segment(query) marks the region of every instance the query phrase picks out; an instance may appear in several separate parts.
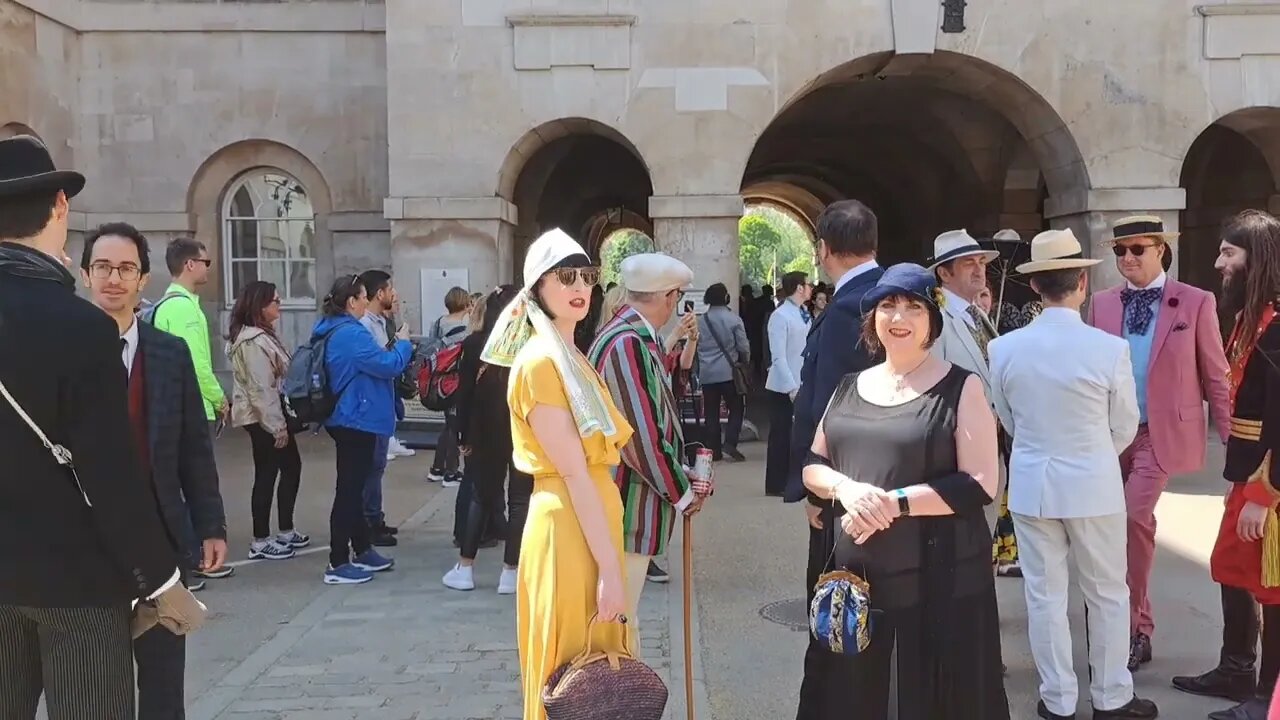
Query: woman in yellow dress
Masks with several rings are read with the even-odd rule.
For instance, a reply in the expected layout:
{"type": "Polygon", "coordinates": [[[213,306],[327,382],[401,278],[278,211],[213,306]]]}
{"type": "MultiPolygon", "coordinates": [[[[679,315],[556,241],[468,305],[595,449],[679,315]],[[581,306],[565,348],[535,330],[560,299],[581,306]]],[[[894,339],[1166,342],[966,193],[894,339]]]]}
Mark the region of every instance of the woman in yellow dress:
{"type": "Polygon", "coordinates": [[[610,470],[620,462],[620,451],[633,432],[612,402],[602,380],[573,344],[574,328],[589,312],[591,289],[600,275],[581,246],[559,229],[543,234],[529,249],[523,270],[524,289],[503,313],[481,357],[487,363],[512,367],[508,390],[515,467],[535,477],[518,565],[517,596],[517,627],[524,699],[524,720],[545,720],[541,692],[551,673],[589,647],[593,651],[636,652],[636,640],[627,628],[622,539],[623,506],[610,470]]]}

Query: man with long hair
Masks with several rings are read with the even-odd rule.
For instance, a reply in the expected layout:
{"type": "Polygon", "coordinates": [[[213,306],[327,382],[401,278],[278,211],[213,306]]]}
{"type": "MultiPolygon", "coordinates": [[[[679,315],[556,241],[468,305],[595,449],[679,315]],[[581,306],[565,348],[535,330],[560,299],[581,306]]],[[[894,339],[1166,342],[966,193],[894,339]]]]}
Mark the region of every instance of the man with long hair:
{"type": "Polygon", "coordinates": [[[1231,484],[1221,525],[1210,563],[1213,579],[1223,586],[1224,638],[1220,667],[1196,678],[1174,678],[1175,686],[1185,691],[1242,700],[1238,706],[1209,714],[1210,720],[1264,720],[1280,666],[1280,529],[1275,512],[1280,495],[1280,462],[1273,457],[1280,448],[1280,324],[1273,322],[1280,293],[1280,221],[1263,211],[1246,210],[1225,222],[1215,268],[1223,275],[1223,305],[1235,316],[1235,325],[1225,352],[1229,363],[1230,419],[1223,476],[1231,484]],[[1262,669],[1254,687],[1254,649],[1259,630],[1256,612],[1241,590],[1262,605],[1262,669]]]}

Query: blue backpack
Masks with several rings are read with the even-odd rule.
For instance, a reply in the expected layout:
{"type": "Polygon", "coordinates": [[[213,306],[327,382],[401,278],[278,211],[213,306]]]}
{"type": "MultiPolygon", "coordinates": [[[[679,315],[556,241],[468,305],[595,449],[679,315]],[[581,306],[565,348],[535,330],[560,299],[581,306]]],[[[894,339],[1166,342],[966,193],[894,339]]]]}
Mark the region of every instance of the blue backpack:
{"type": "Polygon", "coordinates": [[[331,388],[326,361],[327,344],[330,337],[338,328],[333,328],[323,334],[312,336],[309,341],[301,345],[293,355],[283,382],[284,411],[297,425],[322,424],[330,417],[336,408],[341,391],[334,392],[331,388]]]}

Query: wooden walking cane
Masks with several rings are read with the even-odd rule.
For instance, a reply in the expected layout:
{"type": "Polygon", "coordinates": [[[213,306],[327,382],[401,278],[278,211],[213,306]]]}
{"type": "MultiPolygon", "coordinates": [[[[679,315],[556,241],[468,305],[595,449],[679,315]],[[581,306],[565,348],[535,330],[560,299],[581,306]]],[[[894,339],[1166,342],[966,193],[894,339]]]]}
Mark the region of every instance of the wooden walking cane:
{"type": "Polygon", "coordinates": [[[693,581],[692,570],[692,517],[687,515],[683,519],[684,540],[683,545],[683,571],[684,575],[683,598],[684,667],[685,671],[685,694],[688,720],[695,720],[695,713],[693,693],[691,620],[692,616],[692,585],[693,581]]]}

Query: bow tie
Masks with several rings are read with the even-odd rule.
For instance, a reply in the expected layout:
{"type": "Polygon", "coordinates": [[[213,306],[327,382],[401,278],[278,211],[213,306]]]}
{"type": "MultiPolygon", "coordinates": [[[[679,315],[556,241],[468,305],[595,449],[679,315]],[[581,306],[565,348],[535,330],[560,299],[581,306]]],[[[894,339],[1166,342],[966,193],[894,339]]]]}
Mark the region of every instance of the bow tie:
{"type": "Polygon", "coordinates": [[[1123,304],[1127,332],[1132,335],[1142,335],[1146,333],[1154,316],[1152,305],[1158,302],[1162,296],[1163,287],[1140,289],[1126,288],[1122,290],[1121,297],[1123,304]]]}

